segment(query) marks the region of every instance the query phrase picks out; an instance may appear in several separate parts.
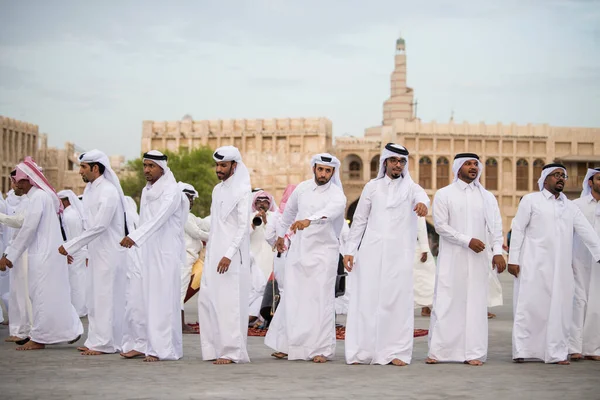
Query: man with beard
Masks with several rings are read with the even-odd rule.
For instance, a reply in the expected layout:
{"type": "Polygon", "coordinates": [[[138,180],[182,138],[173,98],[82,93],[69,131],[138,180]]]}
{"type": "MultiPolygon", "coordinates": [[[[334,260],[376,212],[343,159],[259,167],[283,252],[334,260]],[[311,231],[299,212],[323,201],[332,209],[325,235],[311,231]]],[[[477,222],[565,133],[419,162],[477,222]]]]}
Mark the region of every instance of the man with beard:
{"type": "Polygon", "coordinates": [[[503,234],[501,214],[495,196],[484,188],[480,181],[483,166],[478,155],[471,153],[462,153],[455,156],[453,167],[454,182],[436,192],[434,200],[433,209],[434,226],[440,238],[439,253],[437,264],[433,309],[431,315],[429,335],[429,353],[425,363],[434,364],[441,362],[461,362],[474,366],[481,366],[487,360],[488,340],[488,328],[487,311],[489,270],[495,267],[500,273],[505,269],[506,263],[502,255],[503,234]]]}
{"type": "Polygon", "coordinates": [[[249,239],[250,205],[251,193],[250,176],[238,149],[233,146],[225,146],[217,149],[213,155],[216,167],[216,175],[221,182],[213,188],[211,208],[211,224],[198,301],[198,307],[202,354],[203,360],[213,360],[213,364],[222,365],[234,363],[245,363],[250,362],[247,350],[249,279],[250,262],[249,239]]]}
{"type": "Polygon", "coordinates": [[[512,225],[512,231],[508,270],[515,277],[514,286],[514,319],[512,339],[513,345],[513,361],[521,363],[531,358],[561,365],[568,365],[569,333],[573,320],[574,281],[572,264],[573,236],[575,232],[591,254],[591,259],[595,262],[600,260],[600,239],[581,210],[562,193],[567,177],[566,168],[561,164],[553,163],[544,166],[538,182],[539,192],[527,194],[522,198],[512,225]]]}
{"type": "Polygon", "coordinates": [[[316,363],[325,363],[334,356],[336,343],[335,334],[335,287],[339,257],[339,239],[344,222],[344,213],[346,202],[339,174],[340,161],[329,153],[312,156],[311,165],[314,177],[299,184],[288,201],[282,217],[277,226],[277,237],[276,246],[279,253],[286,252],[285,239],[286,234],[290,229],[294,234],[291,238],[285,266],[285,302],[279,307],[284,309],[284,313],[275,313],[265,343],[275,350],[274,357],[292,360],[311,360],[316,363]]]}
{"type": "MultiPolygon", "coordinates": [[[[571,355],[571,360],[576,361],[582,359],[600,361],[600,268],[595,264],[591,254],[585,246],[579,235],[575,234],[573,250],[573,266],[575,281],[575,296],[573,322],[570,337],[569,351],[571,355]]],[[[589,169],[583,181],[583,188],[580,198],[573,201],[592,225],[596,232],[600,237],[600,168],[589,169]]]]}
{"type": "Polygon", "coordinates": [[[345,250],[344,265],[347,270],[352,272],[352,285],[346,330],[345,347],[347,364],[372,364],[404,366],[411,362],[413,345],[414,310],[413,297],[413,262],[417,239],[417,218],[426,216],[430,199],[425,192],[410,176],[408,165],[408,150],[402,146],[389,142],[382,151],[378,175],[365,186],[356,209],[345,250]]]}
{"type": "Polygon", "coordinates": [[[23,225],[0,260],[0,271],[10,268],[23,256],[25,250],[29,250],[27,266],[29,292],[32,308],[33,321],[29,340],[16,350],[37,350],[44,349],[46,345],[64,342],[75,343],[83,332],[83,327],[75,310],[71,303],[70,294],[67,260],[56,253],[56,249],[62,240],[59,220],[59,216],[62,212],[62,204],[54,190],[31,157],[27,157],[16,167],[16,178],[17,186],[29,200],[27,211],[24,216],[23,225]]]}

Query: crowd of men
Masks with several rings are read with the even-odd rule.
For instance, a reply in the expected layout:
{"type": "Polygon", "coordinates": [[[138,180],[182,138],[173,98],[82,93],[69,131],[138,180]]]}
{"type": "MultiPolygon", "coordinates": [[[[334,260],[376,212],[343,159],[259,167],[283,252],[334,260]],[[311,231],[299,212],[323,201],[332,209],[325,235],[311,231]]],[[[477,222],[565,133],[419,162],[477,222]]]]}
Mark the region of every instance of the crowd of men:
{"type": "Polygon", "coordinates": [[[213,152],[218,183],[213,189],[210,215],[201,219],[190,213],[197,191],[190,185],[176,180],[168,165],[167,156],[155,150],[143,154],[143,170],[147,183],[142,192],[138,216],[136,203],[125,195],[105,153],[95,149],[79,156],[81,176],[87,184],[81,199],[69,189],[57,193],[34,160],[28,157],[11,172],[12,189],[0,204],[1,241],[0,296],[8,311],[10,336],[5,340],[18,343],[17,350],[42,350],[48,345],[77,342],[84,332],[80,317],[88,316],[87,340],[78,350],[84,355],[120,354],[124,359],[142,358],[147,362],[183,358],[182,334],[195,331],[184,321],[183,304],[198,291],[198,312],[202,357],[216,364],[250,363],[247,347],[248,326],[269,326],[264,344],[273,349],[275,358],[323,363],[334,358],[336,346],[336,312],[347,313],[345,356],[347,364],[409,365],[413,355],[414,309],[422,306],[422,315],[430,317],[428,364],[456,362],[477,366],[487,361],[489,308],[503,302],[497,275],[507,269],[514,277],[513,360],[565,364],[579,359],[600,360],[600,168],[587,170],[580,198],[570,202],[562,192],[568,178],[565,166],[555,163],[544,166],[538,182],[540,191],[523,196],[511,226],[511,242],[506,263],[501,213],[496,198],[479,181],[484,167],[475,153],[456,154],[453,165],[453,182],[435,193],[431,213],[439,241],[437,265],[429,248],[425,218],[430,212],[430,199],[424,190],[410,178],[408,149],[392,142],[383,148],[377,177],[365,185],[349,228],[344,216],[346,201],[340,177],[340,160],[327,152],[311,158],[312,178],[287,187],[278,206],[271,194],[261,190],[252,192],[250,175],[237,148],[227,145],[213,152]],[[349,276],[346,296],[335,300],[340,258],[349,276]],[[263,298],[272,290],[270,315],[265,322],[263,298]]]}

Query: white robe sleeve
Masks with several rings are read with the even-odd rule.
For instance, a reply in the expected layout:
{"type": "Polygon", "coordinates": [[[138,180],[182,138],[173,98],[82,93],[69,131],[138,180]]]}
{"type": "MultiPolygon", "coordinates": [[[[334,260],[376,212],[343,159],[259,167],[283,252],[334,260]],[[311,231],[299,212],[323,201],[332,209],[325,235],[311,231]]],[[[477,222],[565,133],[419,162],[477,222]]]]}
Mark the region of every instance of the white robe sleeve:
{"type": "Polygon", "coordinates": [[[299,190],[297,189],[292,192],[292,193],[286,205],[284,212],[282,216],[279,220],[276,229],[278,237],[283,238],[289,229],[293,222],[298,212],[298,200],[299,190]]]}
{"type": "Polygon", "coordinates": [[[350,255],[355,256],[365,231],[368,222],[368,218],[370,214],[372,202],[371,197],[373,190],[370,184],[367,184],[363,190],[353,217],[352,224],[345,246],[345,249],[341,249],[344,255],[350,255]]]}
{"type": "Polygon", "coordinates": [[[231,260],[240,247],[245,235],[248,234],[249,226],[249,218],[248,218],[250,211],[250,201],[249,197],[252,193],[249,193],[241,199],[240,199],[236,207],[237,211],[237,216],[238,224],[236,232],[234,236],[231,244],[226,252],[224,256],[231,260]]]}
{"type": "Polygon", "coordinates": [[[203,231],[200,228],[196,222],[196,217],[192,214],[190,213],[186,221],[184,229],[185,229],[185,233],[190,237],[195,240],[201,240],[204,235],[203,231]]]}
{"type": "Polygon", "coordinates": [[[422,203],[429,208],[430,206],[430,200],[427,194],[423,188],[419,185],[418,184],[414,184],[412,188],[413,193],[413,201],[412,206],[415,207],[418,203],[422,203]]]}
{"type": "Polygon", "coordinates": [[[434,198],[433,211],[433,219],[436,232],[450,242],[467,248],[472,238],[458,231],[449,225],[450,211],[448,207],[448,194],[444,191],[438,191],[434,198]]]}
{"type": "Polygon", "coordinates": [[[520,255],[525,236],[526,229],[529,224],[531,216],[531,207],[530,196],[524,196],[518,206],[517,212],[512,222],[512,228],[509,258],[509,264],[514,264],[519,265],[520,255]]]}
{"type": "Polygon", "coordinates": [[[426,221],[424,217],[419,217],[417,224],[417,239],[419,247],[421,253],[426,253],[430,251],[428,237],[427,232],[426,221]]]}
{"type": "Polygon", "coordinates": [[[211,219],[209,214],[209,216],[202,218],[196,217],[196,222],[199,228],[202,232],[202,235],[201,240],[207,242],[209,238],[210,228],[210,223],[211,219]]]}
{"type": "MultiPolygon", "coordinates": [[[[575,213],[573,223],[574,230],[593,256],[594,261],[600,262],[600,238],[588,220],[578,207],[574,205],[575,213]]],[[[512,239],[511,244],[512,246],[512,239]]]]}
{"type": "Polygon", "coordinates": [[[19,227],[20,229],[23,224],[24,218],[23,214],[8,215],[6,214],[0,213],[0,223],[9,227],[18,229],[19,227]]]}
{"type": "Polygon", "coordinates": [[[494,256],[503,254],[503,248],[504,240],[502,224],[502,218],[499,207],[496,200],[494,211],[494,228],[492,234],[492,251],[494,256]]]}
{"type": "Polygon", "coordinates": [[[323,210],[318,211],[318,213],[314,214],[307,218],[313,224],[317,225],[335,221],[337,218],[342,217],[345,209],[346,202],[346,198],[343,194],[340,196],[337,195],[332,197],[323,210]]]}
{"type": "Polygon", "coordinates": [[[273,247],[276,241],[277,237],[277,235],[276,228],[281,218],[281,214],[277,213],[273,214],[272,219],[272,223],[267,225],[265,228],[265,239],[268,244],[273,247]]]}
{"type": "MultiPolygon", "coordinates": [[[[13,240],[10,246],[5,250],[6,258],[14,264],[28,247],[36,232],[40,223],[43,213],[43,202],[41,196],[33,196],[30,200],[27,209],[27,213],[24,218],[23,223],[18,233],[13,240]]],[[[47,234],[53,234],[55,233],[49,232],[47,234]]]]}
{"type": "Polygon", "coordinates": [[[177,190],[171,190],[170,192],[164,193],[161,197],[161,204],[157,213],[153,219],[146,221],[137,229],[128,235],[130,239],[134,241],[135,245],[138,247],[142,246],[145,241],[164,225],[167,220],[181,207],[181,193],[177,190]]]}
{"type": "Polygon", "coordinates": [[[115,197],[105,197],[100,200],[99,209],[94,219],[94,225],[89,227],[89,219],[87,228],[83,233],[78,236],[67,241],[63,246],[67,253],[73,254],[80,250],[106,231],[118,209],[118,205],[120,201],[118,197],[114,196],[115,197]]]}

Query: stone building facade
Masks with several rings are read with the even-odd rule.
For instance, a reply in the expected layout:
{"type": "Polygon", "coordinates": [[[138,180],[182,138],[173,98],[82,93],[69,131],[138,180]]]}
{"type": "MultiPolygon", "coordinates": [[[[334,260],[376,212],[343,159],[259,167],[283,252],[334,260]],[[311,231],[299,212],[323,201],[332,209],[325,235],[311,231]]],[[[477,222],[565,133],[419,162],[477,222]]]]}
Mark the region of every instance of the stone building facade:
{"type": "Polygon", "coordinates": [[[555,161],[564,162],[570,175],[564,192],[571,198],[578,196],[587,167],[600,167],[600,128],[556,127],[545,124],[538,125],[467,123],[458,123],[452,120],[446,123],[424,122],[414,116],[415,106],[413,89],[407,86],[406,42],[401,38],[396,41],[395,63],[391,78],[390,98],[383,103],[383,125],[366,129],[362,137],[337,136],[333,145],[331,122],[325,118],[305,119],[192,121],[190,117],[182,121],[160,122],[147,121],[143,123],[142,150],[191,148],[204,145],[214,149],[220,145],[231,144],[240,148],[244,159],[251,171],[254,186],[259,186],[274,193],[278,200],[286,183],[297,183],[311,176],[307,165],[311,155],[319,152],[330,151],[342,161],[342,179],[348,202],[348,217],[351,218],[364,185],[377,174],[381,149],[388,141],[402,144],[410,150],[409,165],[412,178],[424,187],[431,199],[436,190],[451,183],[453,157],[458,152],[477,152],[485,165],[481,181],[497,198],[502,212],[505,232],[509,229],[519,201],[524,194],[537,190],[537,180],[544,164],[555,161]]]}

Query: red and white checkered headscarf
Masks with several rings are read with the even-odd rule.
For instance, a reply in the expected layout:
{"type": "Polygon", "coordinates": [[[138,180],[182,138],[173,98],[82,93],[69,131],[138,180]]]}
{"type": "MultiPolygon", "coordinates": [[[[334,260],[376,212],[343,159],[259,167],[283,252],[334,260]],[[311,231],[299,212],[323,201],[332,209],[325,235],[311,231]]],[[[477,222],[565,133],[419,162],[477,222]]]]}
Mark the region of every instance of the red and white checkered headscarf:
{"type": "Polygon", "coordinates": [[[20,180],[27,179],[34,186],[49,194],[52,199],[57,215],[63,212],[63,205],[58,196],[55,190],[43,174],[40,168],[30,156],[27,156],[22,163],[18,164],[16,168],[16,175],[15,179],[18,183],[20,180]]]}

